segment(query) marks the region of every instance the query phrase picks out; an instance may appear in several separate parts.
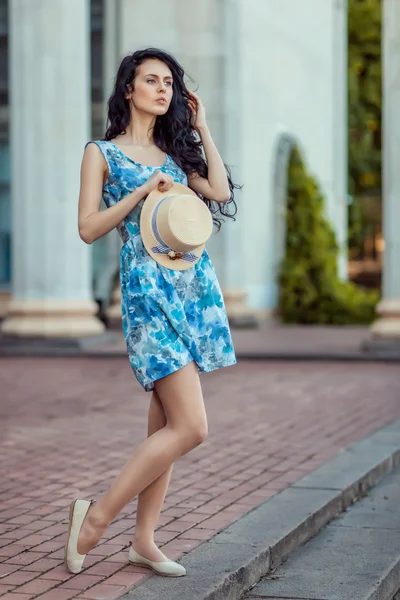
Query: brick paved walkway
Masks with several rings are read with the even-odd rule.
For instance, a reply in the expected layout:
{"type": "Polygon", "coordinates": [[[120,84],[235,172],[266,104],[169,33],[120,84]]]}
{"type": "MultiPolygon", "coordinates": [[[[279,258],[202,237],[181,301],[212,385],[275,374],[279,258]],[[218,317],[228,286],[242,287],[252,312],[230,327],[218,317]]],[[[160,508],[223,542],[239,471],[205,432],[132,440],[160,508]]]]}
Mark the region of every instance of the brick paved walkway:
{"type": "MultiPolygon", "coordinates": [[[[145,436],[149,395],[140,390],[125,359],[1,359],[0,364],[0,455],[0,600],[115,599],[149,576],[148,571],[126,564],[126,554],[135,526],[135,502],[131,503],[111,526],[102,542],[87,556],[85,572],[73,577],[64,570],[63,555],[69,503],[75,495],[91,498],[102,493],[125,462],[130,452],[145,436]]],[[[192,549],[296,479],[325,461],[339,450],[400,416],[400,370],[397,364],[244,363],[202,376],[210,429],[206,442],[175,463],[170,487],[155,539],[169,557],[176,558],[192,549]]]]}

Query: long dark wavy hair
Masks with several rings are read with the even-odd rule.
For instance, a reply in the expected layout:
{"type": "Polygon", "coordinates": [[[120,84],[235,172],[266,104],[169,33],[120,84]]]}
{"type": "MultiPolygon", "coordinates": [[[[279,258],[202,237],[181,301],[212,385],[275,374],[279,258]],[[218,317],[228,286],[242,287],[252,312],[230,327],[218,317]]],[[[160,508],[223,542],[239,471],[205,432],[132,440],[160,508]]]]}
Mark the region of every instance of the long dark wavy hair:
{"type": "MultiPolygon", "coordinates": [[[[156,145],[171,157],[187,175],[197,173],[202,177],[208,178],[208,167],[203,155],[202,144],[191,123],[192,115],[188,101],[189,97],[184,80],[184,70],[180,65],[170,54],[155,48],[149,48],[131,53],[123,58],[117,73],[113,90],[108,102],[108,121],[104,139],[110,141],[119,135],[124,134],[131,120],[131,114],[130,103],[126,96],[132,89],[138,68],[147,59],[157,59],[168,65],[173,77],[173,95],[169,109],[165,115],[157,116],[154,128],[153,135],[156,145]]],[[[230,191],[230,199],[225,203],[216,202],[199,195],[209,208],[212,214],[214,223],[219,231],[224,217],[235,219],[237,208],[234,198],[234,190],[243,187],[232,182],[230,168],[225,164],[230,191]]]]}

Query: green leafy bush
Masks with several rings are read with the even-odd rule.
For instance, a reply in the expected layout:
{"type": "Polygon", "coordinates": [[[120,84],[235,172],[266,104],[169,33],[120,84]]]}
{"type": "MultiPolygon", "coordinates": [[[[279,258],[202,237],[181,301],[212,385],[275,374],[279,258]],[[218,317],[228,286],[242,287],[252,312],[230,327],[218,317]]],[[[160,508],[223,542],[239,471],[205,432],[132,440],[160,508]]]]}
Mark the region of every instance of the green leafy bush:
{"type": "Polygon", "coordinates": [[[348,5],[348,125],[349,191],[353,198],[353,202],[349,207],[349,223],[348,236],[349,246],[358,254],[363,246],[364,240],[372,237],[381,227],[381,201],[380,197],[381,179],[381,132],[382,110],[382,64],[381,49],[382,27],[382,0],[349,0],[348,5]],[[375,202],[379,215],[371,216],[365,206],[365,195],[376,197],[375,202]]]}
{"type": "Polygon", "coordinates": [[[348,9],[348,119],[349,129],[349,190],[351,194],[356,196],[373,188],[379,188],[381,181],[381,137],[382,95],[381,42],[382,32],[382,5],[381,0],[349,0],[348,9]]]}
{"type": "Polygon", "coordinates": [[[361,288],[352,283],[341,281],[338,276],[337,267],[338,248],[334,232],[324,213],[324,200],[318,185],[314,178],[307,173],[298,149],[294,148],[291,153],[289,164],[288,184],[286,256],[282,263],[279,276],[280,290],[279,306],[281,319],[286,323],[307,324],[368,324],[375,318],[375,309],[378,299],[378,292],[361,288]]]}

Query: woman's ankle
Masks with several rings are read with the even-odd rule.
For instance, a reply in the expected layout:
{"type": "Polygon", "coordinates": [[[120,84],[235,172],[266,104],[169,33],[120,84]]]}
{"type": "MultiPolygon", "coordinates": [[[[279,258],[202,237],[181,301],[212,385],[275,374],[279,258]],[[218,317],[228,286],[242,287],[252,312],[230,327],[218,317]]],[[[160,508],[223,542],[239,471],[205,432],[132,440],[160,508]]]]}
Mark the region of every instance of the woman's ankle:
{"type": "Polygon", "coordinates": [[[88,510],[87,519],[91,526],[97,530],[101,531],[105,531],[107,529],[111,522],[109,518],[105,512],[102,508],[100,504],[96,503],[88,510]]]}
{"type": "Polygon", "coordinates": [[[154,539],[154,530],[149,530],[151,531],[145,531],[137,532],[135,531],[132,542],[132,547],[136,543],[139,545],[148,545],[155,544],[154,539]]]}

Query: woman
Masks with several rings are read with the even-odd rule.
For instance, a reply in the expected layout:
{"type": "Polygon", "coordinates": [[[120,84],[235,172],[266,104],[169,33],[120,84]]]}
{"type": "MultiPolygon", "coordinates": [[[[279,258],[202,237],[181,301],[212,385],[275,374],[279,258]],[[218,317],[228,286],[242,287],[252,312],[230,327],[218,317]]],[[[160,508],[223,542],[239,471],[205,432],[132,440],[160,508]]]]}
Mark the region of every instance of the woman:
{"type": "Polygon", "coordinates": [[[172,56],[156,49],[146,49],[125,57],[119,67],[113,92],[109,101],[108,126],[104,140],[88,144],[83,155],[79,204],[79,234],[86,243],[91,243],[116,227],[123,240],[120,263],[123,328],[133,373],[146,391],[152,391],[148,419],[148,437],[136,450],[106,494],[99,501],[76,500],[71,505],[68,538],[65,551],[66,567],[71,572],[81,572],[85,555],[96,545],[109,525],[126,505],[139,494],[135,533],[129,553],[130,563],[145,565],[162,575],[179,576],[186,574],[183,566],[169,560],[155,545],[154,534],[168,486],[174,461],[204,441],[207,435],[207,420],[198,373],[236,364],[235,356],[220,288],[206,249],[194,265],[184,270],[163,267],[147,253],[140,235],[139,218],[145,198],[155,189],[166,193],[175,182],[187,185],[206,203],[219,230],[222,216],[232,217],[227,205],[237,208],[233,199],[234,184],[214,144],[206,123],[205,110],[199,98],[185,87],[183,70],[172,56]],[[107,208],[99,211],[102,196],[107,208]]]}

